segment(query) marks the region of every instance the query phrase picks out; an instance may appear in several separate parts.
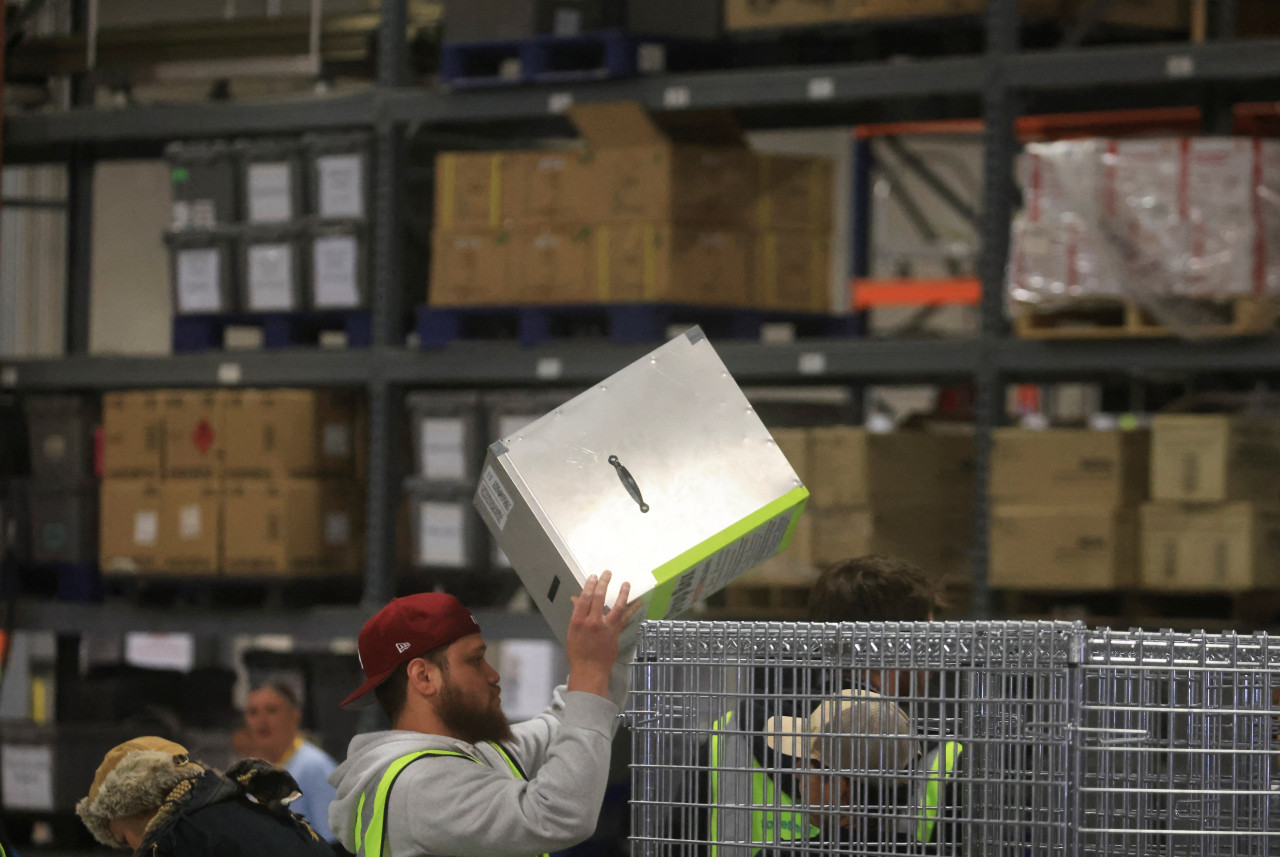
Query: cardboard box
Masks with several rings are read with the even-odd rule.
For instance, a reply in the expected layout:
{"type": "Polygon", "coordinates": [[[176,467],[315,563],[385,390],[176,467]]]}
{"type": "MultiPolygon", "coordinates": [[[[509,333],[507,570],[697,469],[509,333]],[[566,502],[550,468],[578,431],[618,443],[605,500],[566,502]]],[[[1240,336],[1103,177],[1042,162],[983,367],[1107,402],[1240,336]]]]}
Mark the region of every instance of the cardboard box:
{"type": "Polygon", "coordinates": [[[1233,415],[1158,415],[1152,423],[1151,499],[1188,502],[1253,501],[1280,506],[1280,421],[1253,416],[1233,415]]]}
{"type": "Polygon", "coordinates": [[[972,518],[933,505],[880,511],[864,510],[811,510],[811,561],[817,569],[849,559],[875,554],[901,558],[920,566],[931,574],[942,576],[962,574],[968,571],[973,539],[972,518]]]}
{"type": "Polygon", "coordinates": [[[1132,586],[1138,579],[1139,551],[1137,511],[1088,506],[1043,506],[995,506],[991,515],[989,583],[992,587],[1020,590],[1108,590],[1132,586]]]}
{"type": "MultiPolygon", "coordinates": [[[[775,0],[766,4],[754,0],[725,0],[725,25],[727,30],[743,30],[800,27],[873,20],[908,20],[920,18],[983,14],[987,5],[986,0],[826,0],[820,3],[809,0],[775,0]]],[[[1022,17],[1045,17],[1057,13],[1060,0],[1021,0],[1022,17]]]]}
{"type": "Polygon", "coordinates": [[[579,223],[592,217],[596,210],[597,178],[594,160],[583,151],[561,150],[515,152],[505,155],[503,175],[503,208],[508,221],[517,226],[541,226],[579,223]]]}
{"type": "Polygon", "coordinates": [[[358,489],[351,483],[332,480],[302,479],[284,479],[272,481],[240,480],[227,483],[222,516],[226,533],[236,535],[225,540],[223,552],[225,574],[251,576],[321,575],[349,572],[359,567],[362,543],[360,523],[364,505],[358,489]]]}
{"type": "Polygon", "coordinates": [[[228,477],[240,479],[310,478],[314,477],[351,478],[355,459],[356,398],[353,393],[336,390],[238,390],[227,394],[225,472],[228,477]]]}
{"type": "Polygon", "coordinates": [[[160,566],[160,535],[162,502],[160,481],[148,479],[123,479],[107,478],[100,485],[100,503],[99,552],[101,568],[104,576],[156,572],[160,566]]]}
{"type": "Polygon", "coordinates": [[[654,300],[668,302],[737,307],[749,305],[750,235],[741,231],[658,224],[606,225],[595,228],[599,281],[597,291],[600,299],[615,302],[654,300]]]}
{"type": "Polygon", "coordinates": [[[828,235],[818,233],[770,231],[757,236],[757,261],[754,291],[756,306],[767,309],[820,312],[827,312],[831,306],[830,241],[828,235]]]}
{"type": "Polygon", "coordinates": [[[436,231],[432,238],[431,274],[428,290],[428,303],[433,306],[509,304],[519,300],[515,283],[511,232],[504,230],[478,231],[448,232],[436,231]]]}
{"type": "Polygon", "coordinates": [[[822,157],[766,154],[757,154],[759,173],[756,228],[761,231],[809,231],[827,234],[832,230],[834,206],[834,167],[831,159],[822,157]]]}
{"type": "Polygon", "coordinates": [[[159,567],[166,574],[197,576],[211,576],[219,573],[221,566],[220,552],[223,533],[220,525],[222,497],[217,482],[210,480],[170,480],[162,483],[160,488],[159,567]]]}
{"type": "Polygon", "coordinates": [[[548,304],[589,302],[600,299],[595,237],[589,226],[558,226],[515,230],[512,239],[512,286],[510,303],[548,304]]]}
{"type": "Polygon", "coordinates": [[[108,478],[158,478],[162,472],[162,456],[164,432],[160,406],[160,394],[155,391],[112,392],[103,396],[102,475],[108,478]]]}
{"type": "Polygon", "coordinates": [[[1149,481],[1150,435],[1147,431],[1103,431],[1063,429],[1035,430],[1010,428],[996,430],[993,435],[989,496],[993,503],[1012,505],[1095,505],[1102,510],[1135,506],[1146,499],[1149,481]]]}
{"type": "Polygon", "coordinates": [[[568,113],[583,137],[594,160],[594,179],[589,199],[594,203],[584,219],[592,223],[674,223],[749,228],[755,216],[757,173],[755,157],[745,146],[741,133],[727,112],[688,111],[651,115],[635,101],[575,106],[568,113]]]}
{"type": "Polygon", "coordinates": [[[811,428],[809,454],[811,504],[816,508],[868,508],[881,509],[927,505],[942,505],[962,514],[973,502],[973,441],[971,436],[938,434],[921,431],[904,431],[880,434],[849,426],[811,428]]]}
{"type": "Polygon", "coordinates": [[[1154,502],[1143,505],[1141,512],[1143,559],[1141,581],[1149,589],[1175,591],[1237,591],[1280,586],[1280,509],[1263,507],[1245,502],[1207,505],[1154,502]]]}
{"type": "Polygon", "coordinates": [[[510,203],[504,195],[504,179],[507,168],[505,152],[446,152],[438,155],[436,161],[435,213],[434,220],[435,229],[440,231],[497,230],[505,224],[509,217],[506,207],[510,203]]]}
{"type": "Polygon", "coordinates": [[[555,633],[563,640],[575,596],[588,576],[608,569],[613,572],[609,604],[624,581],[630,584],[632,597],[646,600],[640,617],[659,618],[676,615],[785,547],[808,494],[700,329],[694,327],[524,428],[519,434],[489,448],[474,504],[555,633]]]}
{"type": "Polygon", "coordinates": [[[163,460],[164,479],[206,479],[218,477],[222,474],[224,443],[224,427],[223,412],[227,394],[222,391],[206,390],[169,390],[159,392],[161,417],[163,421],[165,436],[163,460]]]}

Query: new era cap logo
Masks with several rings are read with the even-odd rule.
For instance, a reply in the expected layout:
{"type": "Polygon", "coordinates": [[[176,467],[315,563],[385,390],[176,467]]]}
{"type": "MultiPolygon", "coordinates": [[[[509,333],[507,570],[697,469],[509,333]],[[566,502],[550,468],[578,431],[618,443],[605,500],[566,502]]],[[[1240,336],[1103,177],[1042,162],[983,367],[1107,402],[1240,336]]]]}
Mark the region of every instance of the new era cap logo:
{"type": "Polygon", "coordinates": [[[406,642],[401,642],[396,644],[396,648],[398,653],[402,653],[410,648],[410,643],[406,642]]]}

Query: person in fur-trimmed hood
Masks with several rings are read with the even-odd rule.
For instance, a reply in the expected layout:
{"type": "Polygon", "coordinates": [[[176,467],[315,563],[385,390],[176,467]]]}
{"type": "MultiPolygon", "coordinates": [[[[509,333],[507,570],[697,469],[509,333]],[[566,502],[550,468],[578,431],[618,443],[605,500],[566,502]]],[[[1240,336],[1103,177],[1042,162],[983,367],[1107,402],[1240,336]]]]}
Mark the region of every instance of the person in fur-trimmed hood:
{"type": "Polygon", "coordinates": [[[289,774],[258,759],[237,763],[224,774],[191,759],[185,747],[159,737],[145,736],[122,743],[108,751],[96,773],[88,795],[77,804],[76,812],[95,838],[107,847],[131,849],[138,857],[319,857],[333,857],[333,851],[304,821],[289,811],[288,803],[298,795],[297,785],[289,774]]]}

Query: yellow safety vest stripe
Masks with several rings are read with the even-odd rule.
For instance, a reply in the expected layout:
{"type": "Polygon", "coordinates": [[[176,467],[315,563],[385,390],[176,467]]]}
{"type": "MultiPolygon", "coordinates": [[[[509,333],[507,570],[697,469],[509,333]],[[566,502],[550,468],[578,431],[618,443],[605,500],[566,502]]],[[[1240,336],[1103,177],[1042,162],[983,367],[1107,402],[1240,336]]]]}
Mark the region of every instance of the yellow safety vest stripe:
{"type": "Polygon", "coordinates": [[[931,840],[940,811],[942,786],[945,780],[954,774],[963,746],[957,742],[949,741],[944,744],[933,760],[928,773],[921,818],[917,825],[916,836],[918,842],[926,843],[931,840]]]}

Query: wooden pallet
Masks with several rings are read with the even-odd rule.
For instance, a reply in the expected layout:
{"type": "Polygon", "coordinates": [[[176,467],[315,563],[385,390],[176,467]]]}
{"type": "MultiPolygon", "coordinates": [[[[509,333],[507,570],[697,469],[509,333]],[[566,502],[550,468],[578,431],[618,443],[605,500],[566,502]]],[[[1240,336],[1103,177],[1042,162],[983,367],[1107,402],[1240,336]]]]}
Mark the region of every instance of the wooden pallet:
{"type": "Polygon", "coordinates": [[[228,327],[256,327],[262,330],[264,349],[319,345],[321,334],[330,331],[342,331],[346,333],[348,347],[369,347],[372,343],[372,314],[366,310],[285,313],[251,313],[175,316],[172,321],[172,345],[175,353],[224,349],[228,327]]]}
{"type": "MultiPolygon", "coordinates": [[[[1178,336],[1179,332],[1161,324],[1137,303],[1110,299],[1090,299],[1081,301],[1075,306],[1041,312],[1027,305],[1014,317],[1014,331],[1022,339],[1075,339],[1160,338],[1178,336]]],[[[1280,315],[1280,303],[1272,298],[1240,297],[1224,300],[1175,299],[1179,304],[1171,306],[1174,312],[1185,312],[1187,318],[1196,320],[1193,329],[1198,337],[1223,338],[1265,335],[1273,330],[1280,315]]]]}

